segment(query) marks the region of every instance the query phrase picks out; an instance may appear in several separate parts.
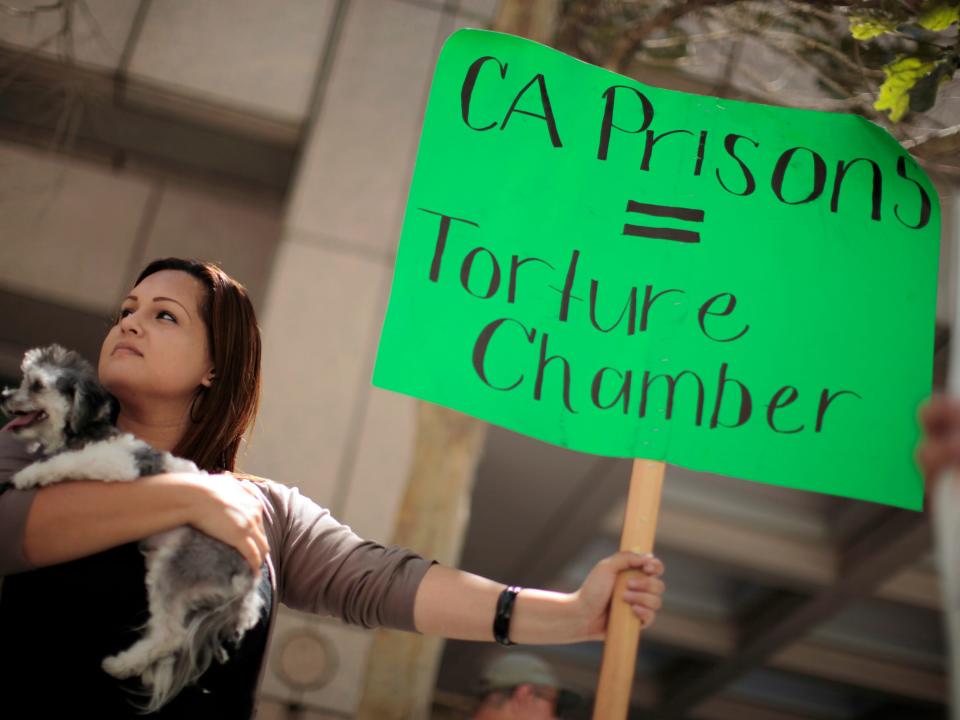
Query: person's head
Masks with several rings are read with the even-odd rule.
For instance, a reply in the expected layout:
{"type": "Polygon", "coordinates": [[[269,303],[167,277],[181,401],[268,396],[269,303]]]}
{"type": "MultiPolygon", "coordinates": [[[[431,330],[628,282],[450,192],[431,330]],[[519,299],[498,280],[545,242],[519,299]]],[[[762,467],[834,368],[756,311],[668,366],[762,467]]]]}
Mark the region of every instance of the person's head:
{"type": "Polygon", "coordinates": [[[261,342],[255,313],[244,287],[214,264],[190,259],[168,258],[153,261],[144,268],[119,307],[113,323],[102,344],[98,367],[99,381],[119,401],[120,412],[157,410],[169,421],[181,424],[182,432],[172,454],[194,461],[200,468],[212,472],[233,471],[241,440],[253,423],[259,405],[261,342]]]}
{"type": "Polygon", "coordinates": [[[516,652],[501,655],[485,666],[478,685],[479,704],[474,715],[475,720],[552,720],[559,717],[566,707],[576,704],[578,699],[576,695],[562,688],[558,679],[548,664],[534,655],[516,652]]]}

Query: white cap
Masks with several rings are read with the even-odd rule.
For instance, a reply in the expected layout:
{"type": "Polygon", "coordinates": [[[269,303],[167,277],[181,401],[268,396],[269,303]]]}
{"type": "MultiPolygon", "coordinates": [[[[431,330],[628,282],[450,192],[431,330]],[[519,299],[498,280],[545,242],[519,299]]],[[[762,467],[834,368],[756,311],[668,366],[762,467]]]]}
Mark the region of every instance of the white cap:
{"type": "Polygon", "coordinates": [[[508,653],[499,656],[487,665],[481,677],[481,682],[485,689],[506,688],[527,683],[546,687],[559,688],[560,684],[558,679],[548,664],[538,657],[534,655],[523,653],[508,653]]]}

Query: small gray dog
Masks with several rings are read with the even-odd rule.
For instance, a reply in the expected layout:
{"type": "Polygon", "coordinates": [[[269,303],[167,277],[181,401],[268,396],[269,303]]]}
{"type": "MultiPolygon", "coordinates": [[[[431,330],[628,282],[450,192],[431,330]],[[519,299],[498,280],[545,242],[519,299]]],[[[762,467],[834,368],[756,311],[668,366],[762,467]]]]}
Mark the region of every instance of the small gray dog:
{"type": "MultiPolygon", "coordinates": [[[[186,525],[145,539],[140,546],[145,558],[150,618],[140,629],[146,631],[142,638],[128,649],[103,661],[103,670],[118,679],[139,676],[150,697],[142,711],[155,711],[200,677],[214,659],[227,661],[226,641],[238,642],[258,621],[264,602],[257,590],[258,579],[237,550],[186,525]]],[[[122,433],[110,422],[116,401],[97,381],[92,368],[80,355],[56,344],[27,351],[21,364],[22,380],[20,387],[3,390],[0,408],[14,418],[2,428],[29,442],[28,449],[43,456],[14,475],[11,483],[19,489],[43,486],[69,479],[132,481],[140,477],[167,472],[200,472],[194,463],[157,450],[128,433],[122,433]]]]}

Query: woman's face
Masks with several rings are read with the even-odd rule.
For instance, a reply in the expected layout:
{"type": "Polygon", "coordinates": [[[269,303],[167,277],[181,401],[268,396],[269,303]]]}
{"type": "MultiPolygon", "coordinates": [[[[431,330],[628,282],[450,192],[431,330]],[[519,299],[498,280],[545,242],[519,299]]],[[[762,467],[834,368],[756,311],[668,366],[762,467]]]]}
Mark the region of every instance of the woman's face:
{"type": "Polygon", "coordinates": [[[131,291],[120,307],[120,319],[109,331],[102,344],[98,367],[99,381],[121,402],[151,398],[188,403],[199,384],[209,385],[212,378],[212,367],[207,340],[207,329],[200,314],[200,306],[204,291],[202,283],[190,274],[177,270],[162,270],[148,276],[131,291]]]}

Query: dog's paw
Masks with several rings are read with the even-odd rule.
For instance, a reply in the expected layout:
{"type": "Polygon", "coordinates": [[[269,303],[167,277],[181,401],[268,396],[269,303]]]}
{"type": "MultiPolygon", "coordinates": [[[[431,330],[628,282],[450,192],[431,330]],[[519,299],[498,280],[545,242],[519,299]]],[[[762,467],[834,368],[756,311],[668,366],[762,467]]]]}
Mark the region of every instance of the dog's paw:
{"type": "Polygon", "coordinates": [[[226,663],[229,659],[229,655],[226,649],[221,646],[216,649],[215,654],[216,659],[218,663],[222,664],[226,663]]]}
{"type": "Polygon", "coordinates": [[[141,673],[141,682],[146,689],[152,690],[156,682],[156,678],[159,667],[164,661],[162,660],[150,665],[141,673]]]}
{"type": "Polygon", "coordinates": [[[141,673],[142,669],[133,665],[124,657],[124,652],[117,655],[105,658],[102,662],[102,669],[110,675],[118,679],[125,679],[141,673]]]}
{"type": "Polygon", "coordinates": [[[42,487],[62,481],[68,477],[61,468],[57,468],[50,460],[37,461],[21,469],[11,477],[11,482],[15,488],[24,490],[36,487],[42,487]]]}
{"type": "Polygon", "coordinates": [[[42,477],[35,472],[31,472],[31,468],[29,466],[13,475],[10,482],[15,489],[24,490],[32,488],[41,484],[40,479],[42,477]]]}

